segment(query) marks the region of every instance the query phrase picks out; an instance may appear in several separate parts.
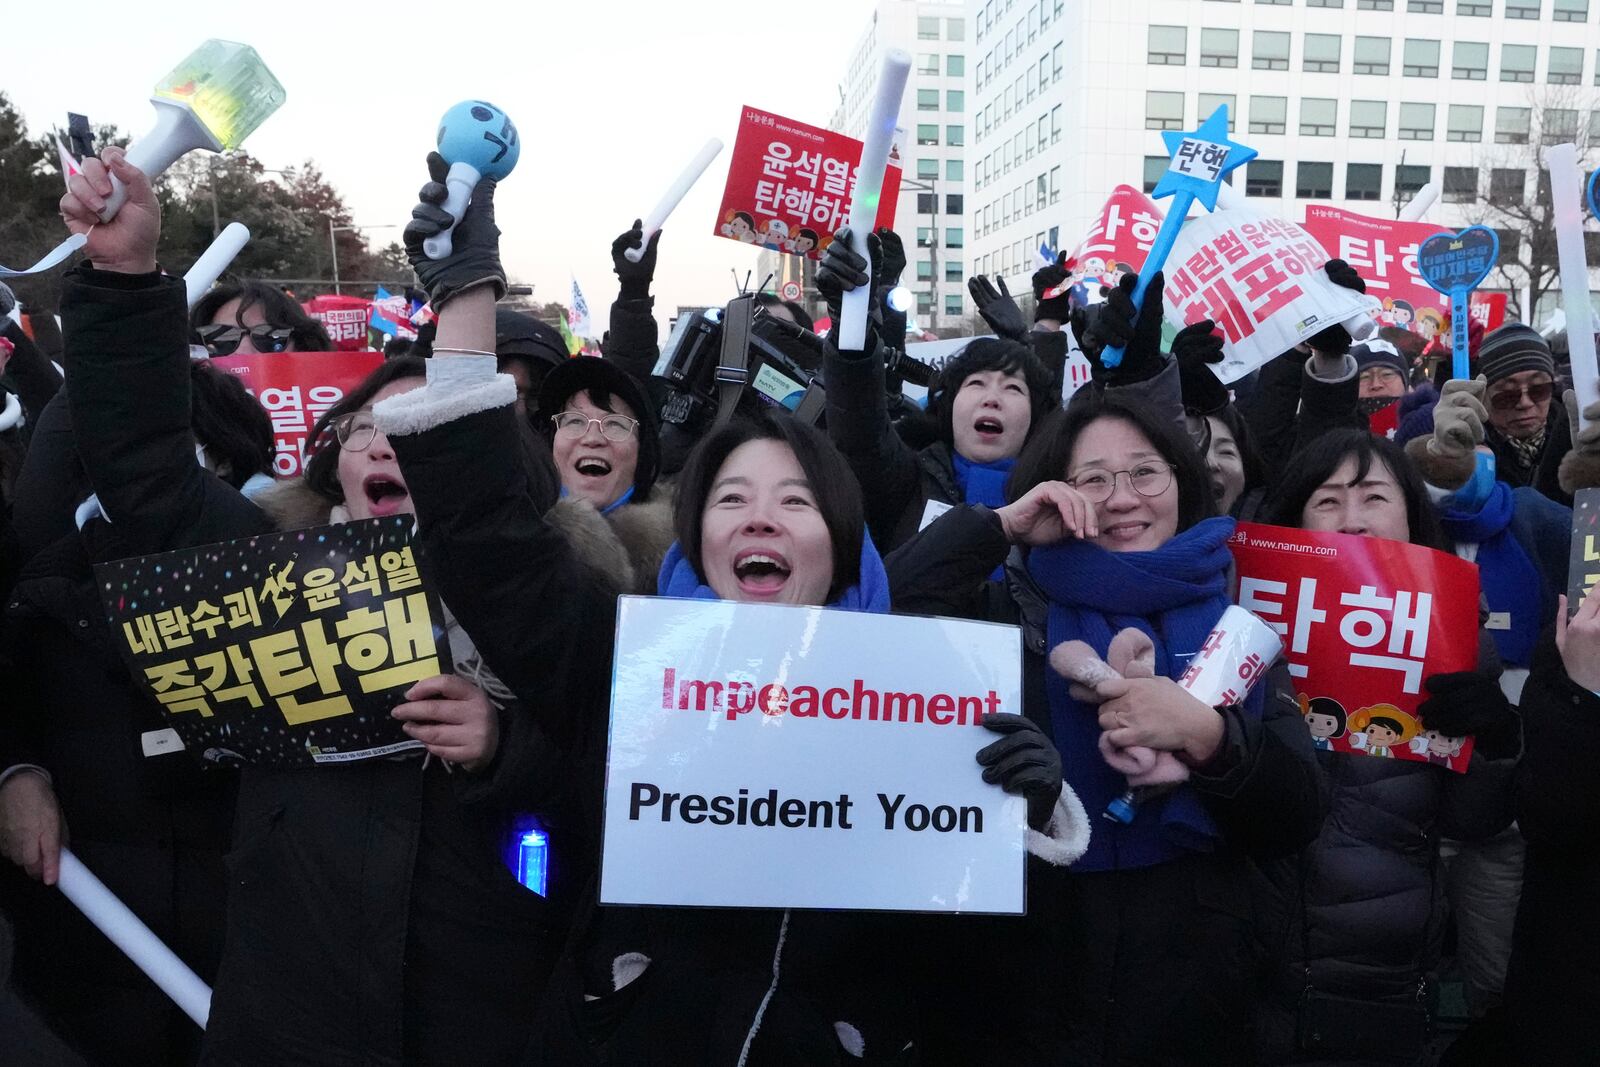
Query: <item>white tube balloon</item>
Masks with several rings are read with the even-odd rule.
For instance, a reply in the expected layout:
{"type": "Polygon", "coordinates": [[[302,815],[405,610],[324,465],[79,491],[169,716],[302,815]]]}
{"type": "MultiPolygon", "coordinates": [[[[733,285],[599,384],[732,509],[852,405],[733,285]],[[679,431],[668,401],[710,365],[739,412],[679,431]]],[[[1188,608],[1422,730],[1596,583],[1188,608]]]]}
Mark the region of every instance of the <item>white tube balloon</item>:
{"type": "MultiPolygon", "coordinates": [[[[867,240],[878,215],[883,180],[911,62],[910,54],[900,49],[889,49],[885,52],[876,95],[872,105],[849,213],[853,250],[864,259],[869,259],[867,240]]],[[[840,318],[839,348],[845,351],[860,351],[865,343],[867,323],[873,294],[870,283],[843,294],[840,318]]]]}
{"type": "Polygon", "coordinates": [[[1575,144],[1561,144],[1545,150],[1545,162],[1550,174],[1553,217],[1574,390],[1580,412],[1600,399],[1600,368],[1597,364],[1592,307],[1589,290],[1589,275],[1583,240],[1583,208],[1582,177],[1575,144]]]}
{"type": "Polygon", "coordinates": [[[1414,196],[1399,213],[1398,218],[1402,221],[1421,221],[1428,210],[1439,198],[1441,191],[1440,183],[1430,181],[1420,188],[1414,196]]]}
{"type": "Polygon", "coordinates": [[[722,150],[724,146],[720,139],[712,138],[707,142],[663,195],[658,203],[642,220],[643,239],[640,247],[627,249],[624,253],[631,262],[639,262],[652,236],[659,231],[672,212],[722,150]]]}
{"type": "Polygon", "coordinates": [[[188,306],[192,309],[208,291],[248,242],[251,236],[247,227],[238,222],[230,222],[184,276],[188,306]]]}
{"type": "Polygon", "coordinates": [[[212,991],[67,848],[61,848],[58,887],[66,897],[203,1030],[207,1025],[212,991]]]}

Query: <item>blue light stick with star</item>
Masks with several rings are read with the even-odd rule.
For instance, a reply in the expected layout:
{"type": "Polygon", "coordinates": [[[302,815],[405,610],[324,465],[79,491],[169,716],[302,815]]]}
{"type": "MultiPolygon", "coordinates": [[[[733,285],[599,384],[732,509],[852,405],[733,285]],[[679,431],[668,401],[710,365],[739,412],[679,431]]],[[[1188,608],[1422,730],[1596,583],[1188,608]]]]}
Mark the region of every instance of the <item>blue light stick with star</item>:
{"type": "MultiPolygon", "coordinates": [[[[1208,210],[1214,211],[1219,187],[1227,174],[1255,157],[1257,151],[1228,138],[1228,108],[1224,103],[1194,132],[1168,131],[1161,133],[1172,161],[1151,194],[1155,198],[1173,197],[1164,222],[1138,275],[1138,280],[1131,297],[1137,315],[1142,306],[1150,279],[1163,268],[1192,204],[1198,201],[1208,210]]],[[[1106,367],[1118,367],[1124,354],[1122,345],[1103,349],[1100,362],[1106,367]]]]}

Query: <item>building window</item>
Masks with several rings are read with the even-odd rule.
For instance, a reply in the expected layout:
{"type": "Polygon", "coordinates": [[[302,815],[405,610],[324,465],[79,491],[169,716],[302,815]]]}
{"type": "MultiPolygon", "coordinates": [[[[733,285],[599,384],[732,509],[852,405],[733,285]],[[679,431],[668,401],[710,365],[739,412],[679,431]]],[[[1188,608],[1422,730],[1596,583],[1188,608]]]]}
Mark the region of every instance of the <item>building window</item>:
{"type": "Polygon", "coordinates": [[[1053,167],[1049,173],[1049,189],[1050,203],[1054,204],[1058,202],[1060,195],[1060,166],[1053,167]]]}
{"type": "Polygon", "coordinates": [[[940,67],[938,54],[919,54],[917,73],[923,75],[938,75],[940,67]]]}
{"type": "Polygon", "coordinates": [[[1216,111],[1218,107],[1226,105],[1228,109],[1228,132],[1233,133],[1236,127],[1237,115],[1236,94],[1200,93],[1198,97],[1198,117],[1202,122],[1216,111]]]}
{"type": "Polygon", "coordinates": [[[918,158],[916,174],[919,179],[933,179],[938,177],[938,160],[929,158],[918,158]]]}
{"type": "Polygon", "coordinates": [[[963,297],[958,293],[947,293],[944,297],[944,311],[946,315],[957,316],[963,314],[963,297]]]}
{"type": "Polygon", "coordinates": [[[964,212],[964,198],[963,194],[947,194],[945,199],[946,203],[946,213],[955,216],[961,216],[964,212]]]}
{"type": "Polygon", "coordinates": [[[1561,143],[1573,140],[1577,137],[1579,125],[1579,111],[1574,109],[1554,108],[1545,108],[1542,113],[1543,141],[1547,143],[1561,143]]]}
{"type": "Polygon", "coordinates": [[[1246,195],[1250,197],[1282,197],[1283,162],[1279,161],[1262,160],[1258,158],[1246,164],[1246,195]]]}
{"type": "Polygon", "coordinates": [[[1434,39],[1406,39],[1404,43],[1403,60],[1403,75],[1409,77],[1438,77],[1440,42],[1434,39]]]}
{"type": "Polygon", "coordinates": [[[920,315],[927,315],[932,312],[933,302],[931,293],[919,292],[916,294],[917,312],[920,315]]]}
{"type": "Polygon", "coordinates": [[[1279,96],[1250,96],[1249,133],[1270,134],[1282,134],[1286,132],[1287,110],[1287,98],[1279,96]]]}
{"type": "Polygon", "coordinates": [[[1597,49],[1595,55],[1596,60],[1595,71],[1593,81],[1596,86],[1600,86],[1600,49],[1597,49]]]}
{"type": "Polygon", "coordinates": [[[1352,100],[1349,106],[1349,136],[1354,138],[1382,139],[1386,132],[1386,101],[1352,100]]]}
{"type": "Polygon", "coordinates": [[[1152,192],[1171,163],[1170,157],[1164,155],[1144,156],[1143,179],[1143,191],[1147,194],[1152,192]]]}
{"type": "Polygon", "coordinates": [[[1495,228],[1494,230],[1499,242],[1499,256],[1496,266],[1501,267],[1520,262],[1521,232],[1513,229],[1507,229],[1495,228]]]}
{"type": "Polygon", "coordinates": [[[964,146],[964,127],[960,125],[947,125],[945,128],[946,144],[957,147],[964,146]]]}
{"type": "Polygon", "coordinates": [[[917,21],[918,27],[918,38],[922,40],[940,40],[941,19],[934,17],[919,17],[917,21]]]}
{"type": "Polygon", "coordinates": [[[945,69],[946,76],[964,76],[965,72],[965,67],[964,56],[959,54],[951,54],[946,56],[945,69]]]}
{"type": "Polygon", "coordinates": [[[1364,200],[1375,201],[1381,199],[1382,172],[1383,164],[1351,163],[1347,164],[1345,198],[1349,200],[1364,200]]]}
{"type": "Polygon", "coordinates": [[[953,113],[962,113],[964,110],[964,91],[956,90],[946,90],[946,110],[953,113]]]}
{"type": "Polygon", "coordinates": [[[1412,13],[1443,14],[1443,0],[1408,0],[1406,10],[1412,13]]]}
{"type": "Polygon", "coordinates": [[[1299,133],[1304,136],[1319,136],[1330,137],[1336,134],[1336,123],[1337,101],[1331,98],[1302,98],[1299,133]]]}
{"type": "MultiPolygon", "coordinates": [[[[964,247],[963,238],[963,229],[959,227],[945,228],[945,240],[944,247],[948,249],[959,249],[964,247]]],[[[1426,172],[1426,168],[1419,168],[1426,172]]]]}
{"type": "Polygon", "coordinates": [[[965,41],[965,20],[958,18],[945,19],[946,39],[952,41],[965,41]]]}
{"type": "Polygon", "coordinates": [[[1358,36],[1354,39],[1353,72],[1358,75],[1388,75],[1390,71],[1391,39],[1386,37],[1358,36]]]}
{"type": "Polygon", "coordinates": [[[1547,81],[1551,84],[1576,85],[1581,83],[1583,64],[1583,48],[1553,46],[1549,50],[1547,81]]]}
{"type": "Polygon", "coordinates": [[[1413,196],[1427,184],[1431,175],[1431,167],[1424,165],[1403,165],[1396,166],[1395,192],[1396,196],[1413,196]]]}
{"type": "Polygon", "coordinates": [[[1399,128],[1398,137],[1402,140],[1433,140],[1437,107],[1431,103],[1402,102],[1399,109],[1399,128]]]}
{"type": "Polygon", "coordinates": [[[1490,174],[1490,198],[1497,203],[1516,203],[1521,201],[1524,195],[1526,177],[1524,170],[1512,168],[1493,168],[1490,174]]]}
{"type": "Polygon", "coordinates": [[[1302,161],[1297,164],[1296,173],[1296,197],[1306,199],[1332,199],[1333,166],[1332,162],[1310,162],[1302,161]]]}
{"type": "Polygon", "coordinates": [[[1152,65],[1183,65],[1186,61],[1187,28],[1180,26],[1150,25],[1148,31],[1147,62],[1152,65]]]}
{"type": "Polygon", "coordinates": [[[918,259],[916,266],[916,280],[923,282],[931,281],[933,277],[933,265],[930,260],[918,259]]]}
{"type": "Polygon", "coordinates": [[[930,193],[917,193],[917,214],[922,215],[934,214],[936,206],[936,199],[934,194],[930,193]]]}
{"type": "Polygon", "coordinates": [[[1264,6],[1291,6],[1292,0],[1254,0],[1254,3],[1264,6]]]}
{"type": "Polygon", "coordinates": [[[1343,8],[1344,4],[1344,0],[1307,0],[1307,7],[1312,8],[1343,8]]]}
{"type": "Polygon", "coordinates": [[[1452,59],[1452,79],[1485,81],[1489,56],[1489,45],[1485,42],[1458,41],[1453,44],[1452,59]]]}
{"type": "Polygon", "coordinates": [[[1060,139],[1062,132],[1061,105],[1056,105],[1051,112],[1051,140],[1052,144],[1057,143],[1060,139]]]}
{"type": "Polygon", "coordinates": [[[1502,48],[1502,54],[1500,80],[1504,82],[1514,82],[1531,83],[1534,79],[1537,46],[1504,44],[1502,48]]]}
{"type": "Polygon", "coordinates": [[[1181,130],[1184,126],[1184,94],[1179,92],[1146,91],[1146,128],[1158,130],[1181,130]]]}
{"type": "Polygon", "coordinates": [[[1540,0],[1505,0],[1505,17],[1509,19],[1538,20],[1540,13],[1540,0]]]}
{"type": "Polygon", "coordinates": [[[1466,17],[1491,17],[1491,3],[1480,0],[1458,0],[1456,8],[1456,15],[1466,17]]]}
{"type": "Polygon", "coordinates": [[[1448,109],[1447,132],[1447,141],[1477,143],[1482,140],[1483,107],[1478,105],[1461,105],[1451,104],[1448,109]]]}
{"type": "Polygon", "coordinates": [[[1303,46],[1303,70],[1309,72],[1338,72],[1340,65],[1341,38],[1337,35],[1325,34],[1305,34],[1303,46]]]}
{"type": "Polygon", "coordinates": [[[1357,0],[1357,10],[1385,11],[1393,11],[1393,0],[1357,0]]]}
{"type": "Polygon", "coordinates": [[[917,227],[917,248],[931,248],[933,240],[933,230],[928,227],[917,227]]]}
{"type": "Polygon", "coordinates": [[[1236,68],[1238,64],[1238,31],[1234,29],[1212,29],[1208,28],[1201,31],[1200,62],[1201,67],[1236,68]]]}
{"type": "Polygon", "coordinates": [[[1522,107],[1508,107],[1502,106],[1496,108],[1496,123],[1495,142],[1502,144],[1528,144],[1531,121],[1531,109],[1522,107]]]}
{"type": "Polygon", "coordinates": [[[1587,17],[1588,0],[1554,0],[1552,16],[1554,21],[1585,22],[1587,17]]]}
{"type": "Polygon", "coordinates": [[[937,124],[917,124],[917,145],[922,146],[935,146],[939,144],[939,128],[937,124]]]}
{"type": "Polygon", "coordinates": [[[1258,31],[1253,32],[1252,45],[1252,68],[1260,70],[1287,70],[1289,62],[1290,34],[1286,32],[1258,31]]]}
{"type": "Polygon", "coordinates": [[[919,111],[937,111],[939,107],[939,92],[935,89],[917,89],[917,106],[919,111]]]}
{"type": "Polygon", "coordinates": [[[1445,167],[1443,177],[1443,198],[1448,203],[1470,203],[1476,200],[1478,184],[1478,171],[1472,167],[1445,167]]]}
{"type": "Polygon", "coordinates": [[[945,162],[945,176],[946,180],[959,182],[963,179],[963,161],[960,159],[947,159],[945,162]]]}

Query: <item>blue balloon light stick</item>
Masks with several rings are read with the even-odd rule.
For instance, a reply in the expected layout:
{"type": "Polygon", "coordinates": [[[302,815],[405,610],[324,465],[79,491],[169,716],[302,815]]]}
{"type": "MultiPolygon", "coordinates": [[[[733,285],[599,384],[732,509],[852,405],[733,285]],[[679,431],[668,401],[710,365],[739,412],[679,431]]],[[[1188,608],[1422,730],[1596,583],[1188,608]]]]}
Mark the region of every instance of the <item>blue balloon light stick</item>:
{"type": "MultiPolygon", "coordinates": [[[[1219,186],[1230,172],[1256,157],[1256,150],[1231,140],[1228,135],[1228,107],[1223,103],[1194,132],[1168,131],[1161,133],[1172,161],[1151,194],[1155,198],[1172,197],[1161,228],[1141,268],[1131,298],[1137,314],[1141,310],[1150,279],[1162,270],[1191,207],[1198,201],[1209,211],[1215,210],[1219,186]]],[[[1103,349],[1100,362],[1106,367],[1118,367],[1125,351],[1121,345],[1103,349]]]]}
{"type": "Polygon", "coordinates": [[[516,165],[520,152],[520,141],[514,124],[501,109],[483,100],[467,100],[452,106],[441,119],[436,138],[438,152],[450,166],[446,184],[448,195],[442,207],[455,220],[449,228],[425,240],[424,251],[431,260],[449,256],[453,248],[452,233],[470,203],[472,190],[482,178],[504,179],[516,165]]]}

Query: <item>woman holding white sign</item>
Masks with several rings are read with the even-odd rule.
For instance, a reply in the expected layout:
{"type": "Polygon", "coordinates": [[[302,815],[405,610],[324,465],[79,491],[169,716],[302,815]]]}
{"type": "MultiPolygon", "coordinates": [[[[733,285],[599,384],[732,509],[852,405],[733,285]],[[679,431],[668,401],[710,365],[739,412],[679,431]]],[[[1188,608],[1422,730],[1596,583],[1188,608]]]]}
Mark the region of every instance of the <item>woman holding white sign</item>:
{"type": "Polygon", "coordinates": [[[1002,508],[957,507],[891,556],[888,565],[897,610],[1021,622],[1025,644],[1024,697],[1028,716],[1050,733],[1062,757],[1067,785],[1098,813],[1125,793],[1128,782],[1101,757],[1101,736],[1117,750],[1139,745],[1176,756],[1186,781],[1140,800],[1127,821],[1097,820],[1087,853],[1066,872],[1035,871],[1030,881],[1028,925],[1035,948],[1025,995],[1055,1006],[1053,1062],[1199,1064],[1250,1062],[1249,1000],[1241,992],[1252,971],[1247,869],[1251,860],[1287,854],[1313,837],[1320,820],[1319,774],[1285,674],[1274,670],[1241,702],[1214,708],[1189,695],[1176,682],[1227,607],[1232,520],[1216,517],[1210,485],[1192,442],[1173,421],[1132,399],[1087,391],[1040,428],[1019,461],[1002,508]],[[1081,700],[1046,665],[1046,654],[1076,639],[1105,659],[1114,634],[1141,630],[1153,646],[1155,678],[1106,680],[1097,687],[1101,705],[1081,700]],[[1002,562],[1005,581],[983,581],[1002,562]]]}

